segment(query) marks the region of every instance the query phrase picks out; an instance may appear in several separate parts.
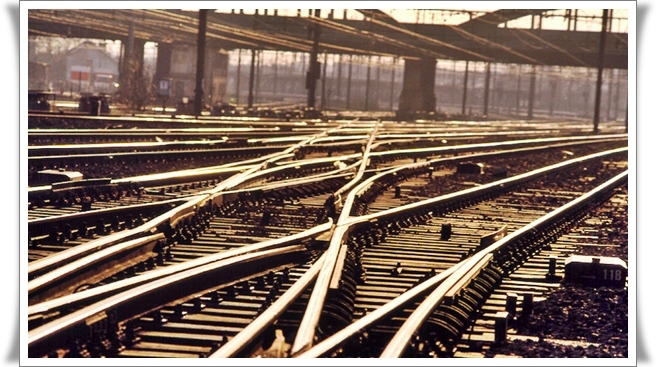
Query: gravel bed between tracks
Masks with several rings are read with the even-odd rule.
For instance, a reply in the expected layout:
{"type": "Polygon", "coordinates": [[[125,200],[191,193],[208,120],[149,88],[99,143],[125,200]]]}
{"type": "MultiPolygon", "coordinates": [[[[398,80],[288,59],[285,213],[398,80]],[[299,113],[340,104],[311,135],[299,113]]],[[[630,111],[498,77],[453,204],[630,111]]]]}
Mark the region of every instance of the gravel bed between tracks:
{"type": "MultiPolygon", "coordinates": [[[[497,357],[516,356],[526,358],[628,358],[628,287],[617,289],[604,287],[588,288],[573,286],[563,286],[549,295],[547,299],[535,304],[532,316],[527,324],[518,327],[518,334],[532,337],[525,340],[513,339],[502,345],[492,346],[485,352],[485,357],[497,357]]],[[[605,225],[600,225],[596,242],[611,245],[602,247],[598,246],[580,246],[577,254],[616,257],[628,262],[628,227],[625,217],[627,208],[625,200],[623,205],[616,206],[613,212],[615,219],[605,225]]],[[[625,191],[621,196],[627,201],[625,191]]]]}

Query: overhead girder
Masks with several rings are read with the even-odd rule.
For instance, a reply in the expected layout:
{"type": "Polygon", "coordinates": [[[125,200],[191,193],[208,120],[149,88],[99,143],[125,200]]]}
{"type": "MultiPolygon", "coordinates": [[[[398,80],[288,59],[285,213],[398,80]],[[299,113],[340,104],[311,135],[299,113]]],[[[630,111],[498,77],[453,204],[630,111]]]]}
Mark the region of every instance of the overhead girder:
{"type": "MultiPolygon", "coordinates": [[[[510,10],[484,14],[477,23],[466,22],[459,26],[420,24],[413,24],[395,23],[375,15],[372,19],[362,21],[315,18],[215,13],[208,13],[207,46],[226,49],[244,48],[307,52],[311,49],[311,41],[307,37],[307,29],[315,22],[322,24],[321,51],[331,53],[411,57],[544,65],[597,67],[600,32],[565,31],[501,28],[495,25],[510,18],[510,10]]],[[[134,20],[135,38],[157,42],[177,42],[195,44],[198,30],[197,12],[177,10],[28,10],[28,28],[31,34],[55,34],[67,37],[127,40],[130,20],[134,20]]],[[[606,39],[605,68],[628,68],[628,34],[609,33],[606,39]]],[[[512,10],[515,17],[539,10],[512,10]]]]}

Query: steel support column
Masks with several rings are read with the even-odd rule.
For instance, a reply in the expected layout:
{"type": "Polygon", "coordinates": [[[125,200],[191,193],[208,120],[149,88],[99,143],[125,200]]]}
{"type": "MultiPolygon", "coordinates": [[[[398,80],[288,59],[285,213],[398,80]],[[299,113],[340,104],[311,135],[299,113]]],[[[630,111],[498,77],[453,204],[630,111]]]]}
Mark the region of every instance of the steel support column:
{"type": "Polygon", "coordinates": [[[389,109],[391,110],[395,109],[392,107],[394,106],[393,101],[394,103],[394,97],[395,77],[395,72],[397,60],[395,57],[393,60],[392,68],[390,94],[390,105],[389,109]]]}
{"type": "Polygon", "coordinates": [[[327,52],[324,52],[323,66],[322,64],[323,69],[321,75],[321,110],[327,109],[326,108],[326,78],[327,56],[327,52]]]}
{"type": "Polygon", "coordinates": [[[369,98],[370,80],[371,60],[371,56],[368,57],[367,68],[367,76],[366,80],[365,97],[365,101],[364,110],[367,111],[369,110],[369,105],[368,107],[369,102],[369,98]]]}
{"type": "Polygon", "coordinates": [[[464,80],[463,92],[462,101],[462,107],[461,114],[464,116],[466,112],[467,93],[468,85],[468,77],[469,61],[466,61],[466,65],[465,69],[464,80]]]}
{"type": "Polygon", "coordinates": [[[255,49],[251,49],[251,63],[249,81],[248,105],[249,109],[253,107],[253,91],[255,75],[255,59],[256,51],[255,49]]]}
{"type": "Polygon", "coordinates": [[[517,85],[516,102],[516,106],[515,115],[519,115],[520,106],[521,102],[521,65],[518,65],[518,78],[517,85]]]}
{"type": "Polygon", "coordinates": [[[340,54],[339,57],[337,73],[336,91],[336,95],[335,98],[337,102],[337,105],[341,106],[341,87],[342,67],[342,54],[340,54]]]}
{"type": "Polygon", "coordinates": [[[529,119],[533,119],[533,109],[534,105],[536,74],[536,66],[532,64],[532,69],[530,75],[529,93],[528,108],[528,113],[527,118],[529,119]]]}
{"type": "Polygon", "coordinates": [[[490,84],[491,68],[491,64],[489,61],[486,66],[486,72],[484,88],[484,97],[483,116],[487,118],[488,112],[489,94],[490,84]]]}
{"type": "Polygon", "coordinates": [[[349,109],[350,107],[350,95],[351,87],[352,67],[352,59],[353,55],[350,55],[349,60],[348,76],[347,81],[347,87],[346,104],[346,108],[349,109]]]}
{"type": "Polygon", "coordinates": [[[199,25],[197,45],[197,58],[196,79],[196,83],[194,105],[194,111],[197,117],[201,114],[203,103],[203,81],[205,62],[205,45],[207,22],[207,17],[208,9],[199,9],[199,25]]]}
{"type": "Polygon", "coordinates": [[[599,113],[601,97],[601,87],[603,79],[604,60],[605,52],[606,34],[608,15],[608,9],[604,9],[602,16],[602,22],[600,38],[597,81],[596,86],[595,105],[593,122],[594,128],[594,133],[598,133],[599,117],[600,119],[599,113]]]}
{"type": "Polygon", "coordinates": [[[273,89],[273,96],[276,96],[277,88],[277,70],[278,56],[278,52],[276,49],[275,53],[274,64],[274,70],[273,89]]]}
{"type": "MultiPolygon", "coordinates": [[[[319,43],[321,28],[317,22],[311,29],[313,42],[308,70],[306,77],[306,89],[308,90],[307,101],[307,108],[315,108],[316,101],[315,98],[316,85],[317,81],[320,77],[320,68],[317,61],[319,49],[319,43]]],[[[318,18],[320,17],[320,9],[314,9],[314,16],[318,18]]]]}
{"type": "Polygon", "coordinates": [[[240,86],[241,66],[241,57],[242,49],[239,49],[238,52],[237,76],[236,81],[235,104],[238,105],[239,103],[240,86]]]}
{"type": "Polygon", "coordinates": [[[416,60],[405,60],[403,83],[403,87],[400,98],[399,107],[397,114],[397,118],[412,118],[415,113],[434,113],[436,104],[435,89],[436,59],[425,59],[416,60]]]}

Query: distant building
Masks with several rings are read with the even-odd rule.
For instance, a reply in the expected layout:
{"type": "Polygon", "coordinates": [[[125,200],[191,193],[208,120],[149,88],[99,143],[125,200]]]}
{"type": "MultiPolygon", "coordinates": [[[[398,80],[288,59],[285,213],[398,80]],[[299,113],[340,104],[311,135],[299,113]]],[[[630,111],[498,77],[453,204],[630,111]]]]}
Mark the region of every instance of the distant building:
{"type": "Polygon", "coordinates": [[[106,52],[104,46],[98,46],[90,42],[85,42],[69,51],[66,56],[65,63],[67,89],[76,92],[89,92],[112,93],[116,90],[114,83],[118,83],[118,61],[113,59],[110,54],[106,52]]]}

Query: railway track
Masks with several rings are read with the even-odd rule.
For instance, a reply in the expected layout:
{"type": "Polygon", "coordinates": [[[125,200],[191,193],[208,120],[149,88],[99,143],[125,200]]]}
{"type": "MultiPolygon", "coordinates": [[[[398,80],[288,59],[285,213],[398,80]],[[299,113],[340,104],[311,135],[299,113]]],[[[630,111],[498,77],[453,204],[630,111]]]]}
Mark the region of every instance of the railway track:
{"type": "MultiPolygon", "coordinates": [[[[165,202],[169,206],[130,227],[129,222],[119,220],[118,232],[91,239],[103,247],[77,243],[78,253],[64,263],[47,253],[37,263],[51,262],[32,278],[33,285],[46,278],[59,280],[33,288],[29,312],[29,353],[31,357],[323,357],[432,356],[444,357],[485,356],[491,349],[490,319],[481,310],[497,307],[501,297],[531,286],[536,297],[546,297],[557,281],[539,285],[501,280],[507,273],[499,259],[506,259],[515,273],[534,267],[532,260],[554,275],[562,273],[562,257],[577,250],[575,244],[558,250],[559,264],[549,265],[554,245],[526,262],[527,252],[518,250],[517,242],[536,251],[547,246],[531,229],[555,213],[570,212],[570,204],[586,196],[600,203],[625,182],[628,163],[625,135],[569,136],[533,141],[522,139],[482,142],[462,140],[446,146],[424,141],[422,148],[408,149],[412,136],[385,136],[384,122],[355,125],[367,134],[344,141],[352,155],[328,154],[338,141],[325,143],[326,135],[310,138],[314,143],[323,138],[324,147],[298,141],[266,160],[251,161],[212,181],[190,188],[188,183],[138,186],[153,207],[165,202]],[[467,307],[467,322],[448,327],[451,316],[438,316],[444,306],[447,314],[465,314],[454,305],[431,304],[428,316],[412,316],[427,295],[452,283],[467,286],[475,281],[453,281],[451,274],[484,274],[491,285],[503,284],[498,292],[491,288],[467,307]],[[420,317],[410,336],[396,336],[406,323],[420,317]],[[403,348],[393,354],[384,347],[389,343],[403,348]],[[97,269],[65,273],[65,267],[77,269],[97,269]],[[611,188],[598,189],[606,181],[611,188]]],[[[59,230],[51,228],[41,237],[70,242],[75,230],[59,230]]],[[[54,213],[39,219],[57,221],[69,214],[54,213]]],[[[115,208],[93,208],[87,215],[115,208]]],[[[344,134],[344,128],[328,133],[344,134]]]]}

